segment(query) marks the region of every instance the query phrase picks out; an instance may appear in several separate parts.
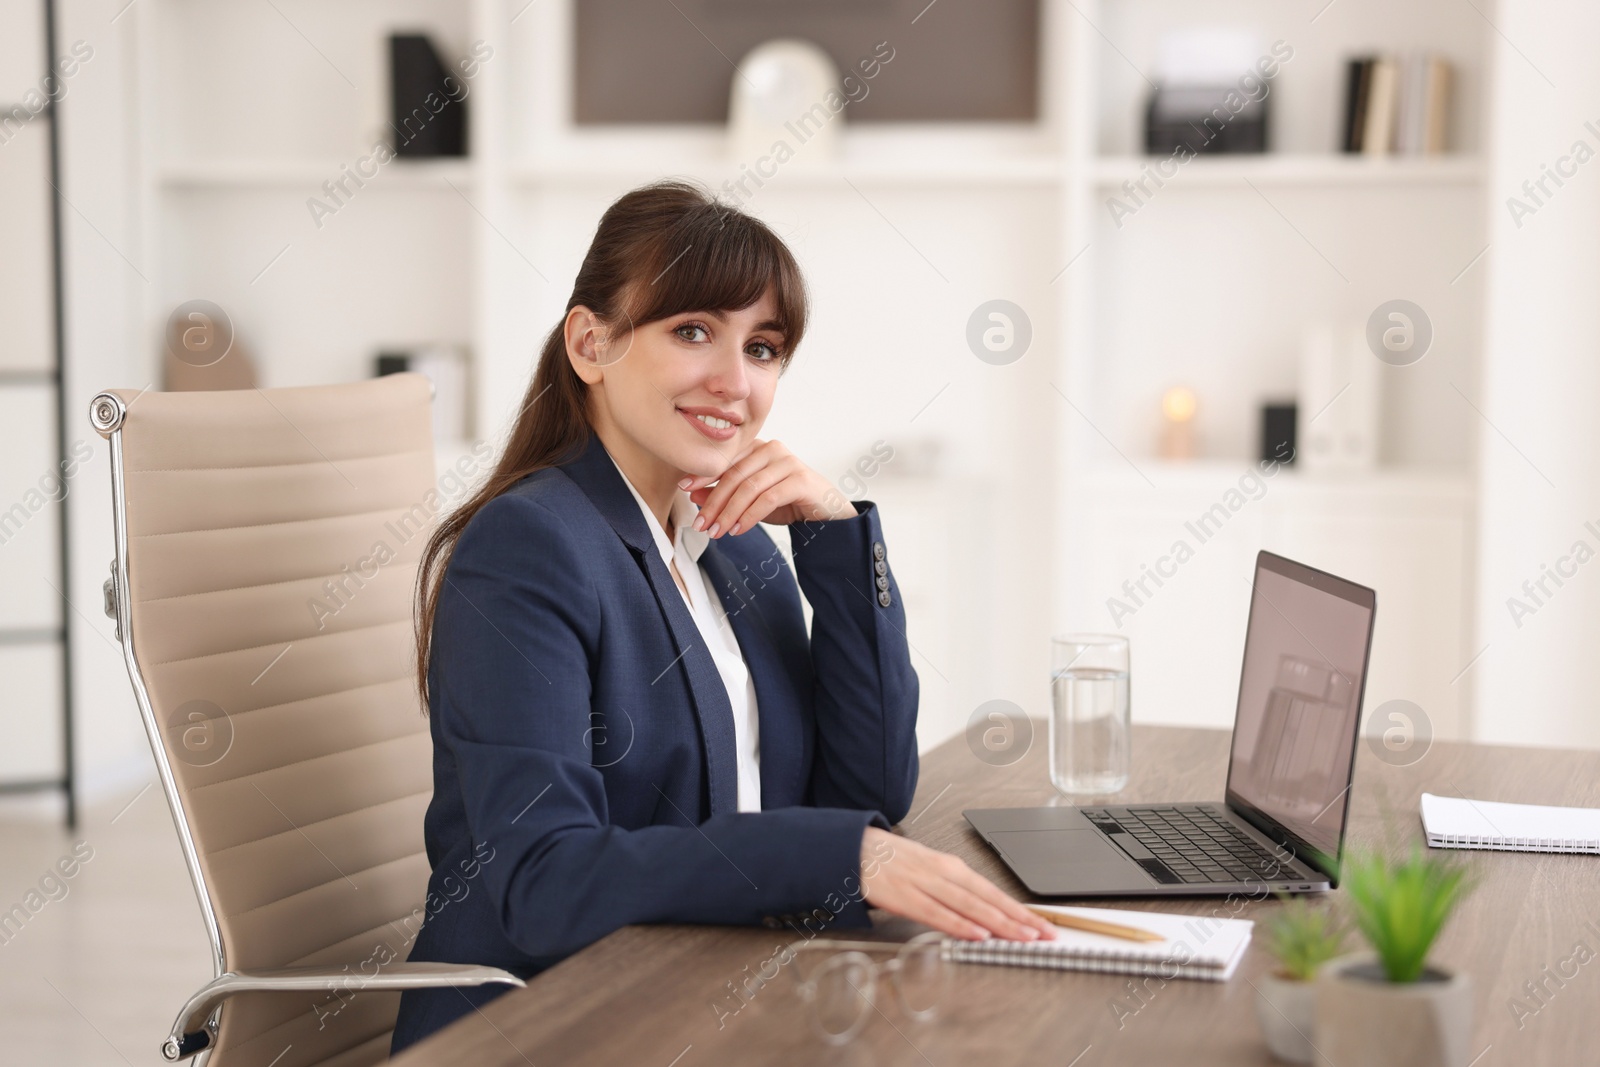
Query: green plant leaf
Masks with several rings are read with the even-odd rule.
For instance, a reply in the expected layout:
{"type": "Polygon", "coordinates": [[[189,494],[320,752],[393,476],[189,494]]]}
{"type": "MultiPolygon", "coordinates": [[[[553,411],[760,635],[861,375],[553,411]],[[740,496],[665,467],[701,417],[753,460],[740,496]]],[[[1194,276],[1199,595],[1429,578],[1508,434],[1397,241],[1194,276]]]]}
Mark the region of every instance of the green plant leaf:
{"type": "Polygon", "coordinates": [[[1347,930],[1343,920],[1332,908],[1312,905],[1306,898],[1292,898],[1279,894],[1285,905],[1264,923],[1266,949],[1278,960],[1282,974],[1293,980],[1308,981],[1313,978],[1320,966],[1343,951],[1347,930]]]}
{"type": "Polygon", "coordinates": [[[1400,983],[1417,982],[1426,967],[1428,953],[1450,915],[1468,890],[1465,871],[1452,862],[1426,853],[1415,845],[1407,856],[1394,860],[1371,852],[1345,860],[1345,884],[1356,926],[1377,954],[1389,981],[1400,983]]]}

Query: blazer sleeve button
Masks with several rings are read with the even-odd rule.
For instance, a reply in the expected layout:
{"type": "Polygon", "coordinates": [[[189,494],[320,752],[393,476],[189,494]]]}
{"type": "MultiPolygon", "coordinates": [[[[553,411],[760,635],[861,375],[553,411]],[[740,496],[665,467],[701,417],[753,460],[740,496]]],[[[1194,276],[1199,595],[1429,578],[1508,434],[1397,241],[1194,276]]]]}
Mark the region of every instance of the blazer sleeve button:
{"type": "Polygon", "coordinates": [[[885,548],[882,542],[874,542],[872,549],[875,561],[884,561],[886,554],[885,548]]]}
{"type": "Polygon", "coordinates": [[[874,563],[874,570],[877,575],[882,576],[887,575],[887,566],[886,562],[880,559],[874,563]]]}
{"type": "Polygon", "coordinates": [[[876,587],[882,592],[887,592],[889,585],[889,579],[885,576],[880,576],[876,578],[876,587]]]}
{"type": "Polygon", "coordinates": [[[879,605],[885,608],[889,607],[893,601],[890,593],[886,591],[881,591],[878,596],[879,605]]]}

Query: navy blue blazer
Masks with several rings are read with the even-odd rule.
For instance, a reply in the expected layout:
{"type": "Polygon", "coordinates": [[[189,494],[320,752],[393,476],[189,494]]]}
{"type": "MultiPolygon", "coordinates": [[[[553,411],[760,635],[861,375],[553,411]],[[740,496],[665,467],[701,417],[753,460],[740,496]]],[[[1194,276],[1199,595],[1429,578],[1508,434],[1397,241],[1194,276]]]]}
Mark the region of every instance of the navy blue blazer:
{"type": "MultiPolygon", "coordinates": [[[[919,771],[915,735],[918,682],[909,658],[904,616],[875,506],[862,501],[857,518],[791,525],[796,577],[764,529],[709,542],[700,561],[716,588],[755,684],[759,725],[762,811],[738,813],[734,724],[726,690],[638,506],[597,436],[575,460],[531,475],[481,509],[463,531],[448,565],[434,624],[429,674],[434,793],[423,824],[431,874],[426,914],[409,959],[495,965],[527,978],[626,924],[642,923],[868,925],[859,877],[861,836],[867,826],[897,823],[909,809],[919,771]],[[802,616],[801,590],[814,611],[809,636],[802,616]]],[[[393,1038],[396,1052],[507,989],[407,991],[393,1038]]]]}

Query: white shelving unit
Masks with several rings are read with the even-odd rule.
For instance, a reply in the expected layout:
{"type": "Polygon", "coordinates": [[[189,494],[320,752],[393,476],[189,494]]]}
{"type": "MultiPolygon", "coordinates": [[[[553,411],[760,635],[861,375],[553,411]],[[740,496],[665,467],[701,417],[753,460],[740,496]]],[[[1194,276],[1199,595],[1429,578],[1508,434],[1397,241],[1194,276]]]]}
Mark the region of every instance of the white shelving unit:
{"type": "MultiPolygon", "coordinates": [[[[927,160],[925,165],[884,161],[848,160],[803,168],[797,167],[782,176],[787,188],[825,188],[842,186],[846,181],[868,186],[930,189],[974,187],[1056,188],[1062,182],[1062,161],[1052,158],[1022,158],[1007,160],[940,158],[927,160]]],[[[617,181],[643,182],[662,175],[647,162],[635,159],[612,162],[575,159],[520,165],[510,172],[514,183],[526,187],[617,181]]],[[[673,176],[694,178],[714,187],[737,176],[718,166],[708,166],[705,160],[688,160],[670,172],[673,176]]]]}
{"type": "Polygon", "coordinates": [[[1069,283],[1061,311],[1068,326],[1059,388],[1072,399],[1059,454],[1058,530],[1065,552],[1056,574],[1057,618],[1075,628],[1123,630],[1137,650],[1136,719],[1214,725],[1231,722],[1253,557],[1265,547],[1375,586],[1381,603],[1366,708],[1402,697],[1422,706],[1438,735],[1470,734],[1471,590],[1476,416],[1462,397],[1474,393],[1480,351],[1482,273],[1470,269],[1484,250],[1487,213],[1479,117],[1489,51],[1487,28],[1452,18],[1440,3],[1394,7],[1362,0],[1317,13],[1244,0],[1194,6],[1159,0],[1106,0],[1080,9],[1067,167],[1069,283]],[[1383,368],[1382,466],[1370,473],[1333,477],[1288,470],[1261,482],[1260,496],[1227,495],[1251,469],[1262,401],[1294,398],[1302,332],[1315,323],[1357,328],[1380,303],[1403,296],[1431,312],[1437,339],[1427,358],[1411,368],[1383,368]],[[1164,32],[1208,23],[1259,28],[1263,48],[1282,40],[1294,49],[1271,84],[1271,155],[1196,158],[1134,200],[1127,191],[1157,160],[1135,154],[1149,72],[1164,32]],[[1332,152],[1343,107],[1343,60],[1353,53],[1415,49],[1442,51],[1457,69],[1451,156],[1371,159],[1332,152]],[[1175,465],[1154,460],[1160,393],[1178,383],[1196,389],[1204,461],[1175,465]],[[1182,539],[1195,553],[1130,615],[1124,582],[1136,582],[1182,539]],[[1240,500],[1221,531],[1202,542],[1190,524],[1221,500],[1240,500]],[[1112,197],[1137,210],[1112,217],[1112,197]]]}
{"type": "MultiPolygon", "coordinates": [[[[313,191],[311,195],[319,195],[321,183],[342,177],[341,166],[348,166],[348,159],[304,160],[263,158],[231,160],[205,160],[164,164],[155,177],[162,190],[280,190],[291,192],[313,191]]],[[[408,161],[401,167],[380,173],[383,181],[370,184],[375,189],[449,188],[451,184],[468,187],[472,181],[472,169],[466,160],[408,161]]]]}
{"type": "MultiPolygon", "coordinates": [[[[1471,655],[1462,612],[1470,562],[1474,416],[1449,384],[1471,396],[1476,373],[1484,199],[1478,123],[1490,31],[1440,0],[1395,9],[1376,0],[1344,0],[1319,16],[1263,0],[1043,2],[1040,116],[1036,124],[846,125],[838,160],[796,159],[739,202],[781,231],[803,263],[814,299],[814,324],[785,380],[769,431],[835,478],[880,438],[900,456],[865,493],[883,501],[889,542],[909,542],[901,568],[924,688],[923,743],[958,732],[980,702],[1003,697],[1042,717],[1048,707],[1047,640],[1052,629],[1111,626],[1104,605],[1148,544],[1249,464],[1260,400],[1293,394],[1299,332],[1309,320],[1359,321],[1382,300],[1404,295],[1436,313],[1437,349],[1407,375],[1388,376],[1383,471],[1339,482],[1286,474],[1234,533],[1235,549],[1211,553],[1135,622],[1137,716],[1148,721],[1229,722],[1243,616],[1235,572],[1255,547],[1298,549],[1309,561],[1381,584],[1382,624],[1396,637],[1375,668],[1368,701],[1407,697],[1425,705],[1444,734],[1467,730],[1465,697],[1434,675],[1471,655]],[[1135,153],[1145,81],[1163,31],[1210,23],[1253,25],[1296,48],[1274,86],[1274,155],[1194,160],[1119,229],[1105,202],[1147,162],[1135,153]],[[1332,153],[1346,54],[1421,45],[1445,52],[1459,71],[1454,156],[1376,161],[1332,153]],[[1180,470],[1154,463],[1154,397],[1182,380],[1199,391],[1208,460],[1180,470]],[[977,361],[964,342],[968,315],[995,297],[1023,306],[1034,328],[1029,353],[1004,368],[977,361]]],[[[494,440],[517,409],[543,336],[560,318],[582,252],[605,205],[632,186],[663,176],[691,176],[718,190],[742,173],[718,127],[576,128],[571,121],[572,0],[357,1],[332,10],[301,0],[246,11],[217,0],[156,0],[136,6],[142,116],[159,148],[143,164],[150,365],[167,311],[185,298],[208,297],[229,310],[270,386],[364,377],[379,346],[435,340],[468,344],[474,352],[478,433],[494,440]],[[305,203],[382,135],[385,33],[422,27],[452,60],[480,40],[494,49],[470,87],[471,159],[424,164],[395,160],[317,227],[305,203]]],[[[894,46],[915,48],[914,25],[894,46]]]]}
{"type": "MultiPolygon", "coordinates": [[[[1476,158],[1456,156],[1368,158],[1356,155],[1306,154],[1287,155],[1198,157],[1183,165],[1171,182],[1179,186],[1242,186],[1246,181],[1262,186],[1307,186],[1327,188],[1381,186],[1418,186],[1422,187],[1479,186],[1483,183],[1482,166],[1476,158]]],[[[1096,185],[1116,189],[1125,181],[1137,182],[1155,160],[1148,156],[1102,157],[1096,159],[1093,172],[1096,185]]]]}

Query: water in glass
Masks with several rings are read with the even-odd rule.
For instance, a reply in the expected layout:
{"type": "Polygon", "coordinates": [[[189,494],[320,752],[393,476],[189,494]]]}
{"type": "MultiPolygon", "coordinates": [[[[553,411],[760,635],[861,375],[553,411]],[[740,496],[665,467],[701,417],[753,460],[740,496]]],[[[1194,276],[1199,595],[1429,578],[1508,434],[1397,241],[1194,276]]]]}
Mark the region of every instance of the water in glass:
{"type": "Polygon", "coordinates": [[[1127,784],[1129,773],[1129,671],[1076,666],[1056,672],[1052,679],[1053,714],[1051,723],[1050,774],[1057,789],[1068,794],[1106,794],[1118,792],[1127,784]]]}

